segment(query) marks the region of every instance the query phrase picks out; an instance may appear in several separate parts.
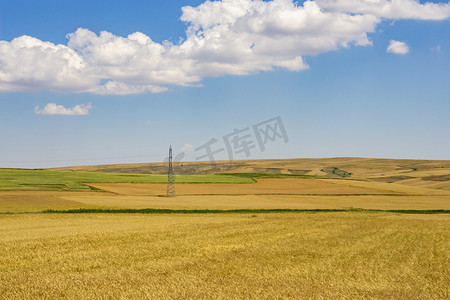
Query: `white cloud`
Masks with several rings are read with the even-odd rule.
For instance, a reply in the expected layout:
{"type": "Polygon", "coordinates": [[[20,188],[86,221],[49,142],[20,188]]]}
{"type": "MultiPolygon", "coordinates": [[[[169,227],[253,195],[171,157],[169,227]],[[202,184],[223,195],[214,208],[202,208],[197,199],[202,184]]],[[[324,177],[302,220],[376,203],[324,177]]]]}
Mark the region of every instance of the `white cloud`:
{"type": "Polygon", "coordinates": [[[290,0],[224,0],[220,1],[207,1],[196,7],[186,6],[182,8],[181,20],[187,24],[186,38],[175,44],[168,42],[158,43],[139,31],[122,38],[104,30],[99,35],[83,27],[67,35],[69,40],[67,45],[57,45],[27,36],[22,36],[10,41],[0,41],[0,92],[47,90],[51,91],[124,95],[150,92],[155,93],[167,91],[169,86],[199,86],[203,78],[227,75],[245,75],[277,69],[300,71],[308,68],[303,57],[355,46],[369,46],[373,44],[367,36],[376,30],[376,26],[385,19],[443,20],[450,16],[450,4],[421,3],[413,0],[311,0],[299,4],[290,0]]]}
{"type": "Polygon", "coordinates": [[[153,121],[147,121],[143,124],[146,125],[152,125],[156,123],[153,121]]]}
{"type": "Polygon", "coordinates": [[[392,40],[390,40],[390,42],[386,50],[386,52],[400,55],[404,55],[408,53],[409,53],[409,46],[404,42],[392,40]]]}
{"type": "Polygon", "coordinates": [[[363,14],[369,14],[377,17],[394,20],[399,19],[434,20],[443,20],[450,17],[450,3],[437,3],[427,2],[422,4],[417,0],[316,0],[317,3],[324,9],[328,11],[339,12],[363,14]]]}
{"type": "Polygon", "coordinates": [[[32,37],[26,36],[21,36],[9,42],[4,41],[0,41],[0,91],[21,91],[45,89],[53,91],[63,91],[74,92],[85,91],[95,84],[95,79],[87,70],[87,65],[83,57],[71,48],[63,45],[58,45],[48,42],[44,42],[32,37]]]}
{"type": "Polygon", "coordinates": [[[77,115],[88,115],[89,111],[92,107],[92,103],[76,105],[74,107],[70,108],[65,108],[64,106],[55,104],[56,103],[48,103],[44,108],[40,109],[39,105],[35,107],[35,114],[42,115],[72,115],[70,116],[77,115]]]}
{"type": "Polygon", "coordinates": [[[438,52],[441,52],[441,46],[439,45],[436,46],[431,48],[430,50],[438,52]]]}
{"type": "Polygon", "coordinates": [[[181,149],[183,151],[193,151],[194,149],[193,145],[189,144],[185,144],[181,149]]]}

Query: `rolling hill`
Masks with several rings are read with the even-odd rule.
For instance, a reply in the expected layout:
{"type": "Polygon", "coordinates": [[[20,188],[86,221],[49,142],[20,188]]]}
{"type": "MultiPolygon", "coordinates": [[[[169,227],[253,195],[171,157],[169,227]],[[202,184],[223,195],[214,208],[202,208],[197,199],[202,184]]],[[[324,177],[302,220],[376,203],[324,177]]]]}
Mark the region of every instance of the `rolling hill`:
{"type": "MultiPolygon", "coordinates": [[[[343,157],[341,158],[326,158],[312,159],[308,158],[296,159],[275,159],[257,160],[219,161],[212,165],[208,162],[179,162],[174,165],[176,175],[230,173],[304,175],[306,177],[335,178],[363,180],[376,182],[393,183],[409,186],[446,190],[450,190],[450,161],[445,160],[388,159],[343,157]]],[[[166,174],[167,168],[165,163],[140,163],[138,164],[122,164],[87,166],[79,166],[59,168],[55,170],[62,170],[115,173],[146,174],[166,174]]]]}

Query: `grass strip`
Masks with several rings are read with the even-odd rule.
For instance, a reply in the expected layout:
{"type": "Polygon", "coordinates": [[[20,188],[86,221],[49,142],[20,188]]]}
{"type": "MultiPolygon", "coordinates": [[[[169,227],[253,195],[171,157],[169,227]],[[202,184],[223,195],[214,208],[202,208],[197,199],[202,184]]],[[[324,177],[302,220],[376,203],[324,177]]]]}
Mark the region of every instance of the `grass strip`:
{"type": "Polygon", "coordinates": [[[79,208],[81,209],[55,210],[51,209],[42,211],[42,213],[58,213],[65,214],[88,213],[115,213],[138,214],[209,214],[232,213],[284,213],[288,212],[295,213],[306,213],[329,212],[385,212],[405,214],[450,214],[450,210],[443,209],[433,210],[392,210],[370,209],[348,208],[350,209],[233,209],[229,210],[209,209],[157,209],[153,208],[137,209],[91,209],[79,208]]]}

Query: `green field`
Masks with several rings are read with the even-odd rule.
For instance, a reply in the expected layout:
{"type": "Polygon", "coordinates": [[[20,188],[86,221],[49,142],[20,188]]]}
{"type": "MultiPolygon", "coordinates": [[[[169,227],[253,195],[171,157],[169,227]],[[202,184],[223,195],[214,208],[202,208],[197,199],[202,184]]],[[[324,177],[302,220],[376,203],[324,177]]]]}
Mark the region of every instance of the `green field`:
{"type": "MultiPolygon", "coordinates": [[[[49,170],[2,169],[1,169],[0,170],[0,190],[47,191],[87,191],[92,189],[81,183],[163,183],[167,182],[167,175],[124,174],[112,173],[88,172],[61,171],[49,170]]],[[[176,176],[176,182],[181,183],[252,183],[252,178],[228,175],[203,174],[205,175],[182,175],[176,176]]]]}

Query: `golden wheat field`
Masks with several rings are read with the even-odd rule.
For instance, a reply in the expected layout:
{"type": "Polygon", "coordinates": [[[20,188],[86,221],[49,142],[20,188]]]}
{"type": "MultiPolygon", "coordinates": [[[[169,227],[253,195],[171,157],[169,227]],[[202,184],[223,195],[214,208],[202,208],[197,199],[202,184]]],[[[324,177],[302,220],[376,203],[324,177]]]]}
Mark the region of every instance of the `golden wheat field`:
{"type": "Polygon", "coordinates": [[[177,215],[95,214],[61,215],[57,214],[33,215],[0,215],[0,298],[5,299],[216,299],[282,299],[448,299],[450,295],[450,231],[450,219],[448,215],[400,215],[389,213],[348,213],[223,214],[177,215]]]}
{"type": "Polygon", "coordinates": [[[390,160],[349,158],[330,159],[245,161],[218,164],[213,171],[207,163],[186,163],[176,169],[185,176],[182,182],[189,182],[189,174],[201,173],[213,183],[175,183],[176,197],[164,197],[167,185],[151,178],[144,184],[142,174],[163,173],[165,167],[161,164],[115,165],[64,168],[72,171],[121,172],[105,176],[101,173],[54,172],[31,171],[19,178],[15,178],[12,171],[4,172],[0,203],[0,299],[450,299],[450,163],[446,161],[390,160]],[[190,214],[174,213],[141,214],[134,211],[117,214],[107,210],[148,209],[192,210],[190,214]],[[43,210],[100,209],[102,213],[47,213],[43,210]],[[299,211],[295,212],[265,211],[279,209],[341,209],[350,211],[332,212],[299,211]],[[236,177],[207,176],[217,171],[236,177]],[[40,174],[50,177],[51,182],[44,182],[40,174]],[[257,211],[231,212],[225,210],[253,210],[257,211]],[[403,210],[395,213],[385,210],[403,210]]]}
{"type": "Polygon", "coordinates": [[[0,196],[0,213],[15,213],[38,212],[50,209],[58,210],[96,208],[111,209],[138,209],[149,208],[172,209],[277,209],[346,209],[353,208],[386,210],[391,209],[446,210],[450,210],[450,195],[425,195],[391,194],[385,195],[381,194],[357,195],[323,195],[319,194],[311,195],[261,195],[257,194],[239,195],[180,195],[174,198],[151,195],[121,195],[105,192],[72,192],[50,191],[1,191],[0,196]]]}

